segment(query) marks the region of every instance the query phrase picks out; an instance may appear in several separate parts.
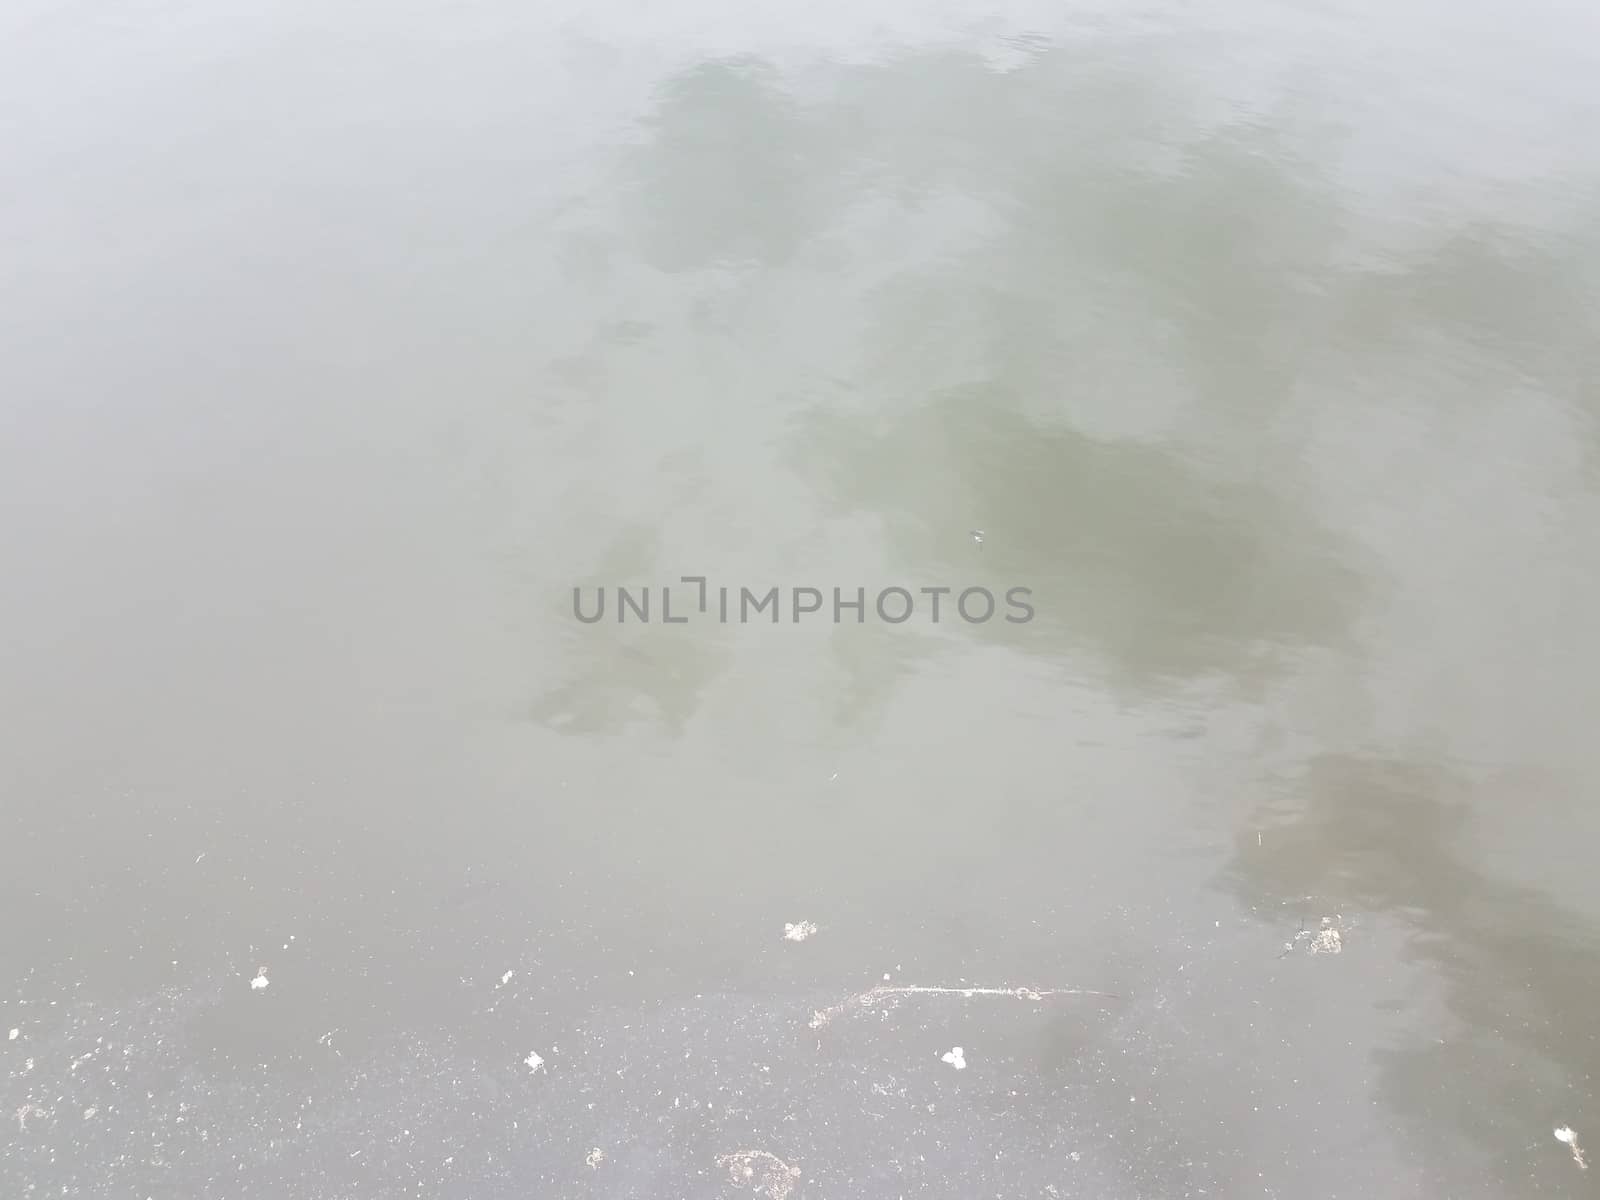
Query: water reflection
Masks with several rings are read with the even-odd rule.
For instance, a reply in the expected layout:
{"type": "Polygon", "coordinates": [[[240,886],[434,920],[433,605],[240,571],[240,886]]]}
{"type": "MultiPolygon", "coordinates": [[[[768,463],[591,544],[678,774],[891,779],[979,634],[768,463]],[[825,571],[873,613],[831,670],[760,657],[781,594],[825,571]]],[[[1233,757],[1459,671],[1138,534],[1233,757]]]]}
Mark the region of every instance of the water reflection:
{"type": "Polygon", "coordinates": [[[1114,660],[1119,684],[1170,682],[1170,678],[1220,670],[1240,677],[1270,666],[1274,644],[1326,643],[1340,635],[1360,600],[1359,579],[1343,562],[1340,541],[1291,503],[1263,487],[1217,480],[1169,449],[1103,440],[1026,418],[1016,397],[986,385],[933,396],[881,433],[821,417],[801,446],[833,504],[870,510],[884,519],[886,550],[896,567],[960,585],[988,584],[998,595],[1013,585],[1033,587],[1037,618],[1026,625],[985,624],[984,635],[1035,652],[1083,648],[1114,660]],[[977,518],[988,531],[980,552],[964,532],[977,518]]]}
{"type": "MultiPolygon", "coordinates": [[[[875,551],[840,547],[816,584],[1034,587],[1040,618],[1028,628],[991,625],[984,636],[1035,653],[1099,656],[1117,687],[1145,688],[1198,673],[1269,674],[1282,647],[1336,642],[1362,600],[1352,550],[1326,527],[1301,489],[1297,443],[1261,431],[1294,404],[1296,376],[1315,362],[1309,345],[1328,319],[1320,278],[1335,260],[1342,225],[1336,190],[1288,149],[1288,136],[1259,120],[1233,126],[1191,114],[1184,96],[1154,82],[1155,64],[1132,70],[1033,40],[1006,71],[971,53],[932,52],[788,77],[757,58],[702,63],[669,80],[624,162],[625,199],[594,217],[610,227],[568,233],[614,265],[600,283],[572,276],[576,311],[593,311],[594,329],[642,325],[619,295],[630,278],[647,295],[665,270],[685,292],[669,331],[687,347],[620,376],[589,353],[553,366],[570,385],[575,362],[587,364],[580,388],[596,403],[633,382],[659,396],[684,397],[683,415],[710,415],[748,463],[806,486],[767,517],[776,550],[863,516],[878,528],[875,551]],[[742,380],[740,405],[789,411],[785,437],[692,395],[742,380]],[[966,534],[975,525],[993,531],[980,555],[966,534]]],[[[946,643],[948,633],[842,629],[832,639],[837,664],[853,681],[838,709],[844,722],[869,718],[913,661],[946,643]]],[[[619,727],[617,688],[658,689],[643,658],[628,667],[596,648],[594,662],[540,703],[540,715],[575,731],[619,727]]],[[[708,548],[725,539],[730,502],[726,465],[707,457],[691,493],[673,496],[673,520],[702,527],[708,548]]],[[[677,730],[711,677],[696,668],[694,684],[655,699],[677,730]]],[[[729,571],[754,560],[744,553],[722,559],[729,571]]]]}
{"type": "Polygon", "coordinates": [[[644,233],[644,259],[659,269],[672,272],[702,269],[729,261],[767,269],[781,266],[809,238],[821,230],[837,211],[849,149],[834,140],[785,94],[775,68],[755,58],[701,64],[666,83],[655,113],[642,123],[649,140],[630,167],[632,217],[644,233]]]}
{"type": "MultiPolygon", "coordinates": [[[[937,51],[788,75],[756,56],[701,63],[668,81],[624,161],[625,198],[577,238],[618,267],[593,303],[594,329],[646,327],[618,297],[632,279],[647,294],[672,273],[680,317],[659,328],[684,346],[621,375],[588,356],[583,390],[596,402],[634,384],[674,399],[736,383],[741,406],[789,413],[790,436],[775,445],[771,425],[735,417],[720,433],[754,471],[777,471],[812,488],[815,511],[797,496],[766,521],[779,554],[786,531],[865,517],[881,533],[875,560],[841,553],[829,571],[895,575],[884,583],[1028,584],[1040,592],[1040,621],[1024,630],[994,625],[984,635],[1028,651],[1098,656],[1113,687],[1141,690],[1216,671],[1256,688],[1308,646],[1341,646],[1384,566],[1345,532],[1318,487],[1317,436],[1354,389],[1366,400],[1379,371],[1412,378],[1443,339],[1466,371],[1534,369],[1578,405],[1593,255],[1562,255],[1511,226],[1385,232],[1338,169],[1345,133],[1300,102],[1259,109],[1203,109],[1153,50],[1146,60],[1102,59],[1032,39],[1003,71],[977,53],[937,51]],[[965,538],[973,525],[991,530],[981,556],[965,538]]],[[[729,525],[727,462],[701,461],[696,495],[674,498],[673,519],[700,522],[712,546],[729,525]]],[[[840,666],[858,674],[875,642],[842,629],[834,640],[840,666]]],[[[724,422],[734,399],[687,402],[682,414],[724,422]]],[[[927,636],[895,651],[902,662],[943,644],[927,636]]],[[[1412,395],[1383,396],[1390,411],[1416,403],[1412,395]]]]}
{"type": "MultiPolygon", "coordinates": [[[[1271,796],[1253,814],[1224,878],[1251,907],[1276,913],[1284,899],[1307,895],[1399,926],[1409,966],[1427,966],[1404,1011],[1394,1015],[1394,1044],[1371,1049],[1379,1075],[1375,1093],[1408,1123],[1444,1178],[1462,1179],[1481,1169],[1505,1187],[1560,1189],[1572,1185],[1572,1164],[1548,1142],[1549,1130],[1582,1105],[1600,1064],[1589,1011],[1600,986],[1600,923],[1537,889],[1508,883],[1483,866],[1472,833],[1486,807],[1536,801],[1541,808],[1575,803],[1571,783],[1542,772],[1460,768],[1413,759],[1326,755],[1273,784],[1271,796]]],[[[1348,953],[1361,961],[1378,940],[1370,929],[1351,934],[1348,953]]]]}
{"type": "MultiPolygon", "coordinates": [[[[1405,354],[1455,372],[1464,380],[1486,370],[1513,383],[1534,383],[1594,414],[1595,397],[1585,384],[1600,364],[1600,350],[1587,331],[1600,298],[1600,238],[1591,222],[1555,228],[1479,221],[1439,231],[1421,251],[1403,251],[1351,279],[1338,333],[1348,342],[1379,359],[1405,354]]],[[[1493,390],[1476,393],[1485,404],[1501,399],[1493,390]]]]}
{"type": "MultiPolygon", "coordinates": [[[[705,689],[726,666],[727,653],[703,625],[689,631],[662,625],[661,592],[653,586],[647,598],[640,582],[661,578],[661,529],[638,525],[617,534],[591,578],[573,583],[580,597],[565,595],[560,616],[571,632],[562,645],[569,662],[560,681],[539,693],[531,709],[532,718],[561,732],[574,734],[619,733],[635,722],[655,722],[671,734],[680,734],[700,703],[705,689]],[[628,588],[655,626],[643,621],[630,625],[618,620],[619,588],[628,588]],[[585,619],[603,613],[593,624],[577,620],[573,603],[579,603],[585,619]]],[[[681,591],[677,598],[680,617],[686,605],[681,591]]]]}

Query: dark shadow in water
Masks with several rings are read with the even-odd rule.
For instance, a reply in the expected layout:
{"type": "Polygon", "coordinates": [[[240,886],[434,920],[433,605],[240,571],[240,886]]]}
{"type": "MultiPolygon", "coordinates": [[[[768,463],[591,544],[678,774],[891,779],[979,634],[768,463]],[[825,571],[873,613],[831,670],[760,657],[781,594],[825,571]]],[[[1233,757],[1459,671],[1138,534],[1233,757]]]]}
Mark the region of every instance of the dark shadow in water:
{"type": "Polygon", "coordinates": [[[910,216],[931,203],[956,196],[969,200],[994,231],[974,246],[956,243],[948,257],[935,252],[883,286],[871,341],[883,349],[876,366],[886,380],[905,380],[908,357],[944,358],[946,346],[967,347],[982,380],[1003,385],[1068,417],[1094,389],[1096,406],[1144,385],[1141,364],[1153,362],[1181,372],[1184,397],[1206,400],[1208,421],[1230,413],[1255,420],[1288,403],[1297,377],[1312,367],[1331,314],[1330,277],[1339,267],[1348,224],[1339,188],[1305,153],[1330,161],[1339,147],[1287,108],[1218,125],[1194,114],[1193,98],[1164,83],[1161,61],[1103,62],[1054,48],[1034,55],[1018,70],[996,73],[975,56],[942,53],[851,73],[841,85],[836,125],[860,134],[879,193],[900,198],[910,216]],[[1107,363],[1128,366],[1127,373],[1105,373],[1107,363]]]}
{"type": "Polygon", "coordinates": [[[815,418],[800,450],[813,464],[819,487],[841,509],[866,509],[881,515],[897,569],[928,574],[927,585],[986,586],[1000,598],[1012,586],[1031,587],[1035,618],[1009,625],[1001,614],[979,627],[984,637],[1040,654],[1081,648],[1114,659],[1124,681],[1155,685],[1218,669],[1246,676],[1266,663],[1275,645],[1329,642],[1342,636],[1359,600],[1358,578],[1343,563],[1344,549],[1305,512],[1263,487],[1215,482],[1174,454],[1139,444],[1106,442],[1028,419],[1013,393],[976,384],[934,396],[881,433],[845,417],[815,418]],[[967,532],[977,514],[987,528],[980,547],[967,532]]]}
{"type": "Polygon", "coordinates": [[[787,97],[772,66],[749,57],[704,63],[674,78],[662,90],[656,112],[643,124],[650,140],[630,165],[627,204],[643,235],[643,256],[651,265],[668,272],[689,271],[722,264],[779,266],[838,213],[851,148],[824,137],[813,119],[787,97]]]}
{"type": "Polygon", "coordinates": [[[832,714],[834,727],[852,737],[862,730],[875,728],[885,715],[903,680],[949,649],[949,643],[929,633],[879,624],[853,626],[847,623],[833,630],[828,650],[847,681],[832,697],[832,714]]]}
{"type": "MultiPolygon", "coordinates": [[[[640,626],[618,626],[613,619],[581,627],[572,635],[573,657],[582,663],[562,682],[540,694],[531,709],[534,719],[558,732],[573,734],[618,733],[632,724],[652,722],[673,734],[681,733],[702,701],[704,690],[726,668],[726,654],[702,633],[639,637],[640,626]]],[[[615,590],[607,586],[607,618],[615,611],[615,590]]],[[[659,590],[652,589],[652,618],[659,621],[659,590]]],[[[584,604],[593,606],[595,588],[586,586],[584,604]]]]}
{"type": "MultiPolygon", "coordinates": [[[[994,233],[956,257],[918,255],[919,266],[871,285],[856,389],[872,396],[869,413],[817,406],[795,434],[791,457],[836,513],[868,512],[886,521],[888,583],[1034,588],[1038,618],[1028,626],[990,622],[982,635],[1035,653],[1090,651],[1111,660],[1120,681],[1144,688],[1215,670],[1251,675],[1270,663],[1275,648],[1340,640],[1362,597],[1348,547],[1322,528],[1304,503],[1264,480],[1238,480],[1165,447],[1095,439],[1073,428],[1074,392],[1142,388],[1107,359],[1105,342],[1121,340],[1114,358],[1154,360],[1207,408],[1206,423],[1253,431],[1290,401],[1297,370],[1327,318],[1317,280],[1331,268],[1341,230],[1335,192],[1259,124],[1208,133],[1141,68],[1108,69],[1057,49],[1038,51],[1019,70],[996,72],[974,55],[939,53],[835,70],[823,99],[803,106],[759,62],[706,63],[669,85],[633,167],[632,207],[645,258],[667,271],[734,263],[767,270],[784,264],[817,234],[841,229],[855,199],[896,200],[911,215],[942,196],[970,200],[994,217],[994,233]],[[922,371],[951,345],[965,348],[950,369],[922,371]],[[980,557],[966,532],[974,525],[991,531],[980,557]]],[[[885,632],[842,629],[835,638],[840,665],[854,681],[840,716],[850,723],[883,707],[884,690],[939,639],[922,637],[885,672],[872,648],[885,632]]]]}
{"type": "MultiPolygon", "coordinates": [[[[1430,398],[1446,418],[1455,411],[1535,403],[1565,409],[1579,430],[1581,467],[1589,489],[1600,492],[1600,362],[1595,316],[1600,310],[1600,225],[1589,223],[1543,231],[1481,221],[1441,232],[1439,241],[1419,254],[1365,272],[1349,281],[1336,334],[1360,369],[1394,391],[1416,390],[1407,375],[1421,369],[1430,374],[1430,398]]],[[[1600,201],[1600,182],[1588,188],[1600,201]]]]}
{"type": "MultiPolygon", "coordinates": [[[[1410,931],[1409,951],[1442,985],[1442,999],[1452,1019],[1441,1027],[1425,1021],[1399,1047],[1375,1049],[1379,1095],[1405,1120],[1446,1176],[1477,1168],[1479,1153],[1507,1194],[1571,1188],[1577,1167],[1550,1136],[1553,1126],[1576,1120],[1600,1072],[1600,1048],[1594,1039],[1594,998],[1600,994],[1600,927],[1537,890],[1504,882],[1465,860],[1472,813],[1560,784],[1510,772],[1475,779],[1406,761],[1329,756],[1315,760],[1263,807],[1252,827],[1265,829],[1271,853],[1258,849],[1254,832],[1241,839],[1224,885],[1251,905],[1276,908],[1287,897],[1313,895],[1398,922],[1410,931]],[[1441,1141],[1439,1129],[1454,1128],[1460,1142],[1441,1141]]],[[[1355,932],[1348,953],[1360,953],[1360,931],[1355,932]]],[[[1559,806],[1562,798],[1546,796],[1538,804],[1559,806]]]]}
{"type": "MultiPolygon", "coordinates": [[[[635,722],[654,722],[677,735],[700,706],[704,690],[727,665],[726,651],[714,641],[706,624],[664,627],[661,586],[675,577],[659,569],[660,530],[637,526],[620,533],[588,579],[577,581],[577,609],[571,589],[562,595],[558,618],[569,631],[563,647],[570,664],[561,681],[541,692],[532,705],[532,719],[559,732],[577,734],[617,733],[635,722]],[[648,620],[638,619],[638,608],[623,608],[618,589],[626,589],[636,605],[644,605],[648,620]],[[593,624],[578,620],[576,610],[588,617],[603,613],[593,624]]],[[[674,591],[675,617],[684,615],[693,592],[674,591]]]]}
{"type": "MultiPolygon", "coordinates": [[[[874,65],[840,65],[791,80],[756,59],[704,63],[670,81],[627,163],[621,245],[659,270],[722,279],[728,267],[781,279],[822,245],[838,264],[841,296],[865,315],[826,398],[805,390],[786,455],[831,514],[882,521],[885,585],[1032,587],[1036,620],[922,632],[981,638],[1047,657],[1086,654],[1102,660],[1111,686],[1143,695],[1201,675],[1227,674],[1248,691],[1308,647],[1342,646],[1380,574],[1358,547],[1325,524],[1306,482],[1297,434],[1352,372],[1390,373],[1468,353],[1532,371],[1570,391],[1593,347],[1582,335],[1594,273],[1508,231],[1464,227],[1402,261],[1359,258],[1358,209],[1335,177],[1339,138],[1294,108],[1198,116],[1190,82],[1153,52],[1136,60],[1037,45],[1017,68],[1000,72],[972,53],[925,52],[874,65]],[[935,231],[896,249],[852,239],[852,221],[889,206],[908,224],[948,210],[948,246],[935,231]],[[1137,439],[1104,432],[1122,404],[1160,413],[1137,439]]],[[[871,719],[905,671],[943,642],[906,627],[838,630],[838,663],[852,681],[839,720],[871,719]]],[[[629,713],[569,686],[543,708],[576,728],[617,727],[629,713]]],[[[691,683],[655,701],[681,721],[715,668],[696,651],[691,683]]]]}
{"type": "MultiPolygon", "coordinates": [[[[1479,222],[1441,233],[1440,241],[1419,256],[1365,272],[1351,281],[1338,333],[1357,346],[1405,352],[1422,359],[1447,351],[1468,363],[1486,362],[1519,374],[1555,395],[1596,412],[1591,382],[1600,368],[1600,346],[1594,335],[1594,313],[1600,306],[1600,240],[1591,229],[1570,230],[1566,236],[1538,238],[1516,227],[1479,222]]],[[[1496,402],[1504,399],[1491,389],[1487,397],[1496,402]]]]}
{"type": "Polygon", "coordinates": [[[890,278],[870,300],[865,360],[876,403],[813,410],[796,435],[793,458],[834,510],[880,516],[894,570],[924,574],[928,584],[1032,587],[1036,618],[1023,626],[991,621],[980,636],[1034,653],[1089,652],[1109,660],[1116,685],[1143,690],[1208,672],[1264,676],[1282,650],[1341,642],[1364,596],[1351,547],[1322,526],[1306,499],[1261,473],[1208,463],[1178,445],[1100,438],[1077,429],[1076,415],[1173,380],[1182,404],[1202,406],[1205,426],[1251,439],[1291,406],[1298,374],[1315,365],[1316,337],[1330,320],[1325,283],[1336,267],[1342,227],[1336,189],[1295,157],[1274,130],[1256,124],[1205,131],[1142,70],[1101,70],[1061,51],[1046,51],[1011,73],[992,72],[974,58],[949,54],[856,73],[838,106],[871,126],[878,187],[914,198],[960,193],[986,206],[996,228],[972,249],[890,278]],[[984,530],[981,551],[966,531],[984,530]]]}

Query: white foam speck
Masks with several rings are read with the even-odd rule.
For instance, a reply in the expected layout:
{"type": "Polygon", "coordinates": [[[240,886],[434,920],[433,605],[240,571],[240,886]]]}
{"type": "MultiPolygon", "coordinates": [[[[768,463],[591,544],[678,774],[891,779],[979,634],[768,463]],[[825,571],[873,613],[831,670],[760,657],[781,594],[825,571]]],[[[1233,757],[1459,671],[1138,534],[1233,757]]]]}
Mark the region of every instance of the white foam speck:
{"type": "Polygon", "coordinates": [[[258,975],[250,980],[250,986],[252,990],[261,990],[269,987],[269,982],[264,971],[261,971],[258,975]]]}
{"type": "Polygon", "coordinates": [[[951,1064],[957,1070],[965,1069],[967,1065],[965,1061],[962,1047],[956,1046],[941,1056],[941,1061],[951,1064]]]}
{"type": "Polygon", "coordinates": [[[524,1059],[524,1063],[530,1068],[530,1072],[536,1073],[544,1066],[544,1059],[535,1051],[530,1051],[529,1055],[524,1059]]]}

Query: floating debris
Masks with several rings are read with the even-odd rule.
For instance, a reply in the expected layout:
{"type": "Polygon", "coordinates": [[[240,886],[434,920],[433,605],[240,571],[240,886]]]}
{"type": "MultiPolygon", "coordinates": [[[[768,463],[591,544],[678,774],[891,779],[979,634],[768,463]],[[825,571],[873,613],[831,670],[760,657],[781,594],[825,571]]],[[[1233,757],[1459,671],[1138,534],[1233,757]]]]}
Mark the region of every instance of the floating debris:
{"type": "Polygon", "coordinates": [[[1335,954],[1342,953],[1342,935],[1344,928],[1342,914],[1329,917],[1322,917],[1318,930],[1300,929],[1290,941],[1284,943],[1284,951],[1279,957],[1289,954],[1302,942],[1307,943],[1308,954],[1335,954]]]}
{"type": "Polygon", "coordinates": [[[728,1170],[730,1178],[737,1186],[751,1186],[758,1195],[763,1192],[772,1200],[786,1200],[801,1176],[801,1172],[769,1152],[748,1150],[718,1156],[716,1160],[718,1165],[728,1170]]]}
{"type": "Polygon", "coordinates": [[[969,531],[970,535],[975,543],[980,546],[983,544],[985,536],[984,531],[980,529],[974,529],[969,531]]]}
{"type": "Polygon", "coordinates": [[[819,1029],[854,1005],[866,1009],[894,1007],[903,997],[923,995],[1000,997],[1037,1001],[1056,996],[1091,996],[1112,999],[1123,999],[1120,995],[1089,989],[1071,988],[1035,989],[1024,987],[993,987],[901,986],[880,985],[851,997],[828,1009],[815,1011],[809,1023],[811,1028],[819,1029]]]}
{"type": "Polygon", "coordinates": [[[1554,1130],[1554,1135],[1557,1140],[1567,1145],[1571,1152],[1573,1159],[1580,1169],[1588,1169],[1585,1155],[1577,1140],[1575,1132],[1569,1127],[1559,1127],[1554,1130]]]}
{"type": "Polygon", "coordinates": [[[585,1164],[591,1168],[597,1168],[604,1160],[606,1156],[604,1150],[600,1148],[594,1148],[589,1151],[585,1158],[585,1164]]]}
{"type": "Polygon", "coordinates": [[[7,1039],[11,1041],[17,1040],[20,1035],[20,1028],[11,1028],[7,1039]]]}
{"type": "Polygon", "coordinates": [[[269,982],[265,966],[258,968],[258,974],[250,980],[250,986],[252,990],[261,990],[269,987],[269,982]]]}
{"type": "Polygon", "coordinates": [[[800,922],[785,925],[784,938],[791,941],[800,942],[806,940],[818,932],[818,925],[808,920],[804,920],[800,922]]]}
{"type": "Polygon", "coordinates": [[[545,1060],[535,1050],[530,1050],[529,1054],[523,1061],[529,1068],[531,1073],[537,1073],[544,1065],[545,1060]]]}
{"type": "Polygon", "coordinates": [[[940,1057],[942,1062],[950,1064],[957,1070],[965,1069],[967,1065],[964,1056],[963,1048],[957,1045],[940,1057]]]}

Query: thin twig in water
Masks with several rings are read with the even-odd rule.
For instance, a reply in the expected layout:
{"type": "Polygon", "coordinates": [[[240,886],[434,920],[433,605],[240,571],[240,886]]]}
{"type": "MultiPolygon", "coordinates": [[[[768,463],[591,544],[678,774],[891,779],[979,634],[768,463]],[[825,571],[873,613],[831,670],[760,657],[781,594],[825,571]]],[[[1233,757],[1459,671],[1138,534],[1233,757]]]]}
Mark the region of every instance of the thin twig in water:
{"type": "Polygon", "coordinates": [[[1587,1170],[1588,1166],[1584,1152],[1579,1145],[1574,1131],[1569,1127],[1559,1127],[1554,1132],[1555,1138],[1567,1145],[1575,1162],[1580,1169],[1587,1170]]]}
{"type": "Polygon", "coordinates": [[[1089,989],[1074,988],[1034,989],[1026,987],[991,987],[901,986],[879,985],[829,1008],[815,1012],[810,1021],[810,1028],[819,1029],[853,1005],[866,1009],[893,1005],[906,996],[927,995],[1005,997],[1035,1001],[1058,996],[1092,996],[1113,999],[1124,999],[1121,995],[1089,989]]]}
{"type": "Polygon", "coordinates": [[[1286,956],[1292,952],[1295,946],[1306,932],[1305,928],[1304,917],[1301,916],[1299,928],[1294,938],[1284,944],[1284,950],[1276,957],[1281,958],[1286,956]]]}

